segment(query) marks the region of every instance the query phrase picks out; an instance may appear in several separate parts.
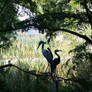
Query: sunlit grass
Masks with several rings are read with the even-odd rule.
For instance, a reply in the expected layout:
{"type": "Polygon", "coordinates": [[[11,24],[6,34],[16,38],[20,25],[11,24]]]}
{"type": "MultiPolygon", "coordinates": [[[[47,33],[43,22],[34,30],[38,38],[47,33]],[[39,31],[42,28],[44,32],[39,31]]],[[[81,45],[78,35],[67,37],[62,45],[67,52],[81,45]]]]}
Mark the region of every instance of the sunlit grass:
{"type": "MultiPolygon", "coordinates": [[[[0,49],[0,53],[2,57],[2,59],[6,59],[10,60],[8,59],[12,60],[12,63],[16,63],[15,64],[20,61],[20,63],[24,63],[24,65],[27,64],[29,65],[29,70],[35,70],[41,72],[46,72],[46,67],[47,67],[48,64],[46,60],[42,54],[41,51],[41,46],[37,51],[37,47],[40,40],[47,41],[44,35],[40,34],[41,35],[30,36],[23,34],[21,35],[19,35],[15,41],[14,41],[12,46],[9,47],[11,48],[4,49],[0,49]]],[[[54,56],[55,57],[57,56],[54,54],[54,50],[57,49],[62,49],[63,51],[58,54],[61,56],[61,61],[59,67],[57,67],[58,73],[58,75],[63,75],[60,73],[61,67],[61,65],[63,65],[69,57],[68,51],[73,48],[72,45],[73,44],[69,44],[72,42],[67,43],[67,41],[65,39],[61,41],[62,40],[58,40],[53,39],[50,43],[45,45],[45,48],[50,47],[50,49],[51,49],[54,56]]],[[[49,70],[49,69],[47,70],[48,72],[49,70]]],[[[68,37],[67,39],[69,39],[68,37]]]]}
{"type": "MultiPolygon", "coordinates": [[[[12,46],[9,47],[11,48],[5,49],[0,49],[0,58],[6,60],[8,60],[6,59],[13,61],[10,63],[12,63],[18,66],[23,69],[28,71],[45,72],[49,72],[50,70],[51,69],[46,70],[48,64],[46,60],[42,54],[41,51],[41,46],[37,51],[37,47],[40,40],[46,41],[46,39],[44,35],[30,36],[25,35],[23,34],[24,35],[19,35],[15,41],[14,41],[12,46]]],[[[47,77],[46,80],[44,80],[37,78],[37,77],[26,74],[12,67],[13,68],[9,68],[9,71],[6,73],[5,74],[6,77],[5,77],[7,88],[13,92],[38,92],[43,92],[44,89],[44,92],[55,92],[55,86],[50,80],[49,82],[47,77]],[[42,88],[42,89],[39,88],[43,87],[42,88]],[[38,91],[41,90],[43,91],[38,91]],[[39,83],[41,84],[38,84],[39,83]]],[[[71,57],[72,56],[68,53],[70,49],[75,48],[73,47],[77,44],[72,44],[72,42],[67,42],[66,39],[62,40],[62,41],[53,39],[49,44],[45,45],[45,48],[50,47],[51,50],[55,58],[57,56],[54,54],[54,50],[57,49],[62,49],[63,51],[59,53],[60,57],[61,57],[61,61],[59,65],[57,66],[56,73],[59,77],[62,77],[67,78],[67,70],[70,68],[65,65],[67,59],[71,57]]],[[[61,88],[60,87],[60,91],[65,90],[64,87],[64,86],[61,85],[62,83],[60,83],[61,88]]],[[[64,92],[71,92],[67,85],[66,90],[68,90],[64,92]]],[[[63,82],[63,84],[64,85],[66,85],[68,84],[63,82]]],[[[4,64],[3,60],[2,63],[0,65],[2,65],[4,64]]],[[[72,63],[69,65],[72,66],[72,63]]]]}

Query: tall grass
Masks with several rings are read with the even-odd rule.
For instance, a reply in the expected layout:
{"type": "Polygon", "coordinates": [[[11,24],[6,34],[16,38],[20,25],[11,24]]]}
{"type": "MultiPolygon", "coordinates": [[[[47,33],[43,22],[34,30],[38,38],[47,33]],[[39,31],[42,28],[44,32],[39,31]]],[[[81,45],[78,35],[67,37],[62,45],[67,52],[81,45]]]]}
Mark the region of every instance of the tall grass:
{"type": "MultiPolygon", "coordinates": [[[[22,34],[23,35],[19,35],[15,41],[14,40],[13,45],[6,49],[0,49],[0,55],[1,59],[9,59],[13,61],[10,63],[13,63],[25,70],[29,71],[31,70],[41,72],[47,72],[49,71],[49,67],[47,71],[46,69],[48,64],[46,60],[43,56],[41,52],[41,46],[37,51],[37,47],[40,40],[46,41],[46,39],[44,35],[30,36],[22,34]]],[[[3,85],[7,87],[2,89],[0,92],[44,92],[55,92],[55,84],[50,80],[48,80],[48,78],[41,79],[40,77],[36,77],[28,74],[26,74],[14,68],[9,68],[2,70],[2,73],[0,73],[2,77],[0,77],[0,82],[1,80],[3,81],[3,85]],[[3,75],[1,74],[4,73],[3,75]]],[[[45,48],[50,47],[53,53],[53,54],[55,58],[54,50],[57,49],[64,49],[62,50],[64,51],[59,53],[61,57],[61,61],[57,68],[56,73],[57,75],[61,77],[61,76],[66,77],[67,69],[65,72],[66,67],[62,67],[65,63],[67,59],[69,56],[68,51],[74,47],[69,42],[68,44],[64,38],[64,41],[58,41],[54,39],[54,40],[51,41],[50,44],[45,45],[45,48]]],[[[73,92],[70,90],[72,90],[69,86],[67,82],[62,82],[64,83],[60,83],[60,87],[59,90],[63,92],[73,92]]],[[[0,65],[2,65],[5,63],[0,62],[1,63],[0,65]]],[[[78,92],[77,90],[76,92],[78,92]]]]}
{"type": "MultiPolygon", "coordinates": [[[[33,36],[29,36],[24,34],[20,34],[22,35],[18,35],[17,39],[12,43],[13,45],[6,49],[0,49],[0,54],[3,60],[4,59],[8,59],[12,60],[12,63],[20,63],[18,62],[22,63],[27,64],[31,67],[28,68],[31,70],[36,70],[41,72],[45,72],[46,70],[47,65],[48,65],[46,60],[43,56],[41,52],[41,46],[37,51],[37,47],[40,40],[47,41],[45,37],[46,36],[41,34],[33,36]]],[[[61,58],[60,66],[59,64],[57,68],[57,74],[60,76],[65,74],[61,73],[61,67],[66,61],[68,57],[69,59],[69,56],[68,51],[73,48],[73,44],[72,46],[71,41],[69,44],[65,39],[62,41],[53,39],[50,43],[45,45],[45,48],[50,47],[53,53],[54,57],[56,57],[54,53],[54,50],[57,49],[62,49],[63,51],[59,53],[59,54],[61,58]]],[[[67,35],[64,38],[70,39],[68,38],[70,37],[66,37],[67,35]]],[[[49,71],[49,67],[48,70],[46,71],[49,71]]],[[[63,72],[63,67],[62,70],[63,72]]]]}

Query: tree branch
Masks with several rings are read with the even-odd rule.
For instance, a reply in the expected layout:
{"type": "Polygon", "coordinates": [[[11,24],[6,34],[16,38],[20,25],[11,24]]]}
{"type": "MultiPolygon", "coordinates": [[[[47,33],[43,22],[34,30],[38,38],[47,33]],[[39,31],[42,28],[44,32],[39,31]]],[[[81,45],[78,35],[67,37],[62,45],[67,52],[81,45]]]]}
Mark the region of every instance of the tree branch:
{"type": "Polygon", "coordinates": [[[68,30],[69,29],[54,29],[56,30],[60,30],[64,32],[67,32],[74,35],[79,37],[85,40],[89,43],[92,44],[92,40],[88,37],[85,35],[80,34],[76,32],[68,30]]]}
{"type": "MultiPolygon", "coordinates": [[[[56,32],[57,31],[61,31],[69,33],[79,37],[85,40],[90,44],[92,44],[92,40],[88,37],[85,35],[80,34],[76,32],[66,29],[56,28],[57,29],[52,28],[52,29],[48,27],[41,27],[41,29],[43,29],[52,30],[56,32]]],[[[36,28],[40,29],[39,25],[32,24],[28,23],[30,24],[27,24],[21,27],[21,26],[13,28],[6,29],[11,31],[12,30],[16,30],[24,28],[33,27],[34,26],[36,28]]],[[[6,32],[8,31],[3,31],[6,32]]],[[[53,31],[53,33],[54,33],[54,32],[53,31]]]]}
{"type": "Polygon", "coordinates": [[[7,67],[11,67],[12,65],[13,64],[9,64],[1,66],[0,65],[0,69],[6,68],[7,67]]]}
{"type": "MultiPolygon", "coordinates": [[[[57,90],[56,88],[57,92],[58,92],[58,82],[63,80],[67,81],[71,81],[77,83],[78,83],[83,86],[85,87],[89,87],[88,86],[87,84],[90,82],[85,79],[79,78],[74,78],[76,77],[72,78],[68,78],[66,79],[62,77],[57,77],[59,76],[52,75],[49,73],[50,74],[46,73],[41,73],[41,72],[37,74],[36,72],[31,71],[27,71],[15,65],[11,64],[6,64],[8,65],[4,65],[0,66],[0,69],[3,69],[9,67],[14,67],[21,71],[25,73],[29,73],[28,74],[38,77],[37,76],[41,77],[40,76],[44,77],[45,76],[47,78],[46,76],[51,77],[54,82],[55,82],[56,86],[57,90]],[[86,84],[84,84],[85,81],[86,84]],[[58,80],[55,80],[56,79],[58,80]]],[[[90,83],[92,83],[91,81],[90,83]]]]}
{"type": "MultiPolygon", "coordinates": [[[[26,29],[26,28],[31,28],[31,27],[34,27],[39,29],[47,29],[47,30],[52,30],[54,32],[54,31],[63,31],[63,32],[66,32],[74,35],[79,37],[87,41],[88,43],[92,44],[92,40],[88,37],[86,35],[83,35],[76,32],[67,29],[61,29],[61,28],[49,28],[49,26],[42,26],[40,28],[39,23],[34,23],[34,20],[36,20],[35,17],[31,17],[30,19],[26,19],[25,21],[18,22],[17,24],[14,26],[14,28],[13,27],[8,27],[7,29],[1,30],[0,31],[5,32],[7,33],[7,31],[12,32],[12,30],[26,29]]],[[[61,13],[56,13],[56,15],[61,13]]],[[[62,12],[60,17],[62,16],[62,12]]],[[[39,19],[41,16],[39,15],[39,19]]],[[[78,18],[78,16],[75,17],[78,18]]],[[[71,14],[70,15],[72,16],[71,14]]],[[[45,16],[46,14],[44,16],[45,16]]],[[[76,15],[76,14],[75,14],[76,15]]],[[[74,15],[73,15],[74,16],[74,15]]],[[[80,15],[81,16],[81,15],[80,15]]],[[[38,18],[38,17],[37,18],[38,18]]],[[[35,21],[36,22],[36,21],[35,21]]]]}
{"type": "Polygon", "coordinates": [[[87,0],[84,0],[84,8],[85,8],[87,12],[92,13],[88,7],[87,4],[87,0]]]}
{"type": "Polygon", "coordinates": [[[87,5],[87,1],[85,0],[84,1],[84,7],[86,10],[87,15],[90,25],[91,23],[91,29],[92,27],[92,15],[91,17],[92,13],[89,9],[87,5]]]}

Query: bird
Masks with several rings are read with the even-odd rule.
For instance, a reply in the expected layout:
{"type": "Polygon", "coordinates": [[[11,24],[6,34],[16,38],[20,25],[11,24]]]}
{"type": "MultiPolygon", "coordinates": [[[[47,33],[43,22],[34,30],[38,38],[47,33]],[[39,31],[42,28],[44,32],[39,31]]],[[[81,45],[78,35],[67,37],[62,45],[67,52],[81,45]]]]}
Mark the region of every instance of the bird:
{"type": "Polygon", "coordinates": [[[55,71],[56,67],[60,62],[60,57],[58,53],[56,53],[63,50],[58,50],[57,48],[54,52],[57,56],[58,57],[54,58],[50,65],[51,65],[51,73],[53,73],[55,71]]]}
{"type": "Polygon", "coordinates": [[[50,48],[44,49],[44,44],[46,44],[46,42],[42,41],[40,41],[38,45],[37,50],[40,46],[41,44],[42,46],[42,53],[44,57],[45,57],[49,64],[50,63],[51,63],[53,59],[53,56],[51,51],[50,48]]]}
{"type": "Polygon", "coordinates": [[[37,50],[40,46],[41,44],[42,46],[42,53],[43,55],[46,59],[50,65],[51,71],[51,75],[53,73],[56,68],[56,67],[60,62],[60,56],[56,53],[63,50],[58,50],[57,48],[54,52],[57,56],[58,57],[53,59],[53,55],[50,49],[51,48],[44,49],[44,44],[46,44],[46,42],[42,41],[40,41],[38,45],[37,50]]]}

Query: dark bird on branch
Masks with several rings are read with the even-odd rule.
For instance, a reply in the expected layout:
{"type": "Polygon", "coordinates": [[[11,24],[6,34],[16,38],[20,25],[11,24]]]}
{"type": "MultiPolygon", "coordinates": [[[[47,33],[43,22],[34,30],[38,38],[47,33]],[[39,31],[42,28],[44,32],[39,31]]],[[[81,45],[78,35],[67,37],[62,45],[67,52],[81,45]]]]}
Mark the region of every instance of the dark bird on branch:
{"type": "Polygon", "coordinates": [[[55,71],[56,67],[60,62],[60,58],[59,54],[56,53],[63,50],[57,50],[57,48],[54,52],[57,56],[58,57],[54,58],[51,64],[51,73],[53,73],[55,71]]]}
{"type": "Polygon", "coordinates": [[[37,50],[40,46],[41,44],[42,46],[42,52],[43,56],[44,56],[50,65],[51,70],[51,74],[52,73],[55,71],[56,67],[60,62],[60,56],[56,53],[63,50],[57,50],[57,48],[54,52],[57,56],[58,57],[53,59],[53,55],[50,49],[51,48],[44,49],[44,44],[46,44],[46,42],[42,41],[40,41],[38,45],[37,50]]]}

